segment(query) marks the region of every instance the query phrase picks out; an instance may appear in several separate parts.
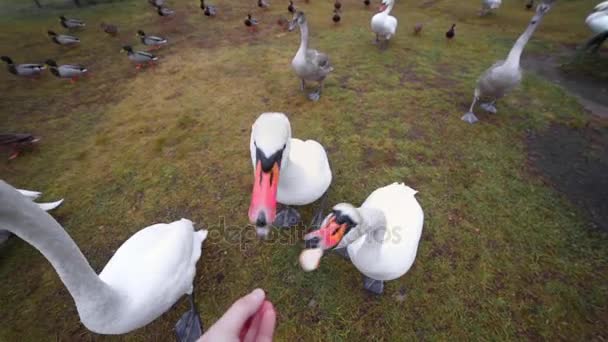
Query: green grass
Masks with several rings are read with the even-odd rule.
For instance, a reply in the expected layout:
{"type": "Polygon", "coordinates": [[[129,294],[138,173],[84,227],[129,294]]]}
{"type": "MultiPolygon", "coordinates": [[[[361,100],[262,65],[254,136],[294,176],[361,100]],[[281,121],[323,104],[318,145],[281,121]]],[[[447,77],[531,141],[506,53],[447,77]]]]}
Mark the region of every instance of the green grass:
{"type": "MultiPolygon", "coordinates": [[[[1,0],[0,51],[19,62],[40,61],[53,56],[58,62],[88,64],[93,76],[72,86],[47,74],[38,83],[15,78],[6,72],[0,73],[0,131],[32,132],[43,137],[39,148],[0,166],[0,177],[15,186],[45,192],[44,200],[65,197],[65,204],[53,213],[85,253],[94,269],[101,270],[118,246],[137,230],[148,225],[186,217],[211,231],[198,266],[196,294],[205,324],[213,323],[235,299],[257,286],[265,289],[280,313],[276,340],[357,341],[554,339],[573,340],[608,339],[604,328],[608,323],[608,240],[605,234],[591,230],[585,214],[528,170],[524,138],[529,130],[542,130],[555,122],[580,127],[590,121],[579,103],[559,88],[535,76],[527,76],[520,88],[501,101],[499,116],[480,115],[481,123],[470,127],[459,119],[469,106],[476,77],[498,59],[503,58],[531,16],[518,1],[506,1],[496,16],[477,18],[478,1],[442,0],[427,8],[417,1],[401,1],[394,7],[401,26],[388,51],[380,52],[371,44],[370,16],[359,0],[345,0],[342,25],[333,27],[330,1],[295,2],[309,16],[313,47],[328,53],[335,67],[320,103],[311,103],[301,94],[289,64],[299,43],[299,33],[281,33],[274,21],[286,12],[286,4],[274,0],[272,11],[259,12],[254,2],[216,0],[221,17],[210,19],[202,16],[195,1],[170,0],[177,12],[175,19],[161,20],[144,1],[120,1],[76,9],[56,5],[39,11],[31,3],[1,0]],[[416,263],[407,275],[387,284],[386,293],[378,299],[361,290],[361,276],[351,264],[332,254],[324,259],[318,272],[303,274],[296,262],[301,249],[297,232],[280,232],[282,244],[257,241],[246,221],[252,175],[248,149],[250,124],[264,111],[288,112],[295,137],[316,139],[327,147],[335,175],[329,203],[348,201],[359,205],[373,189],[400,180],[418,190],[426,219],[416,263]],[[171,45],[160,51],[160,66],[137,74],[119,49],[124,42],[136,43],[136,29],[170,37],[171,45]],[[51,44],[43,33],[49,28],[58,29],[57,15],[80,17],[89,23],[79,48],[64,49],[51,44]],[[249,10],[262,20],[259,34],[247,34],[241,21],[249,10]],[[102,20],[119,25],[122,34],[117,38],[106,37],[97,27],[102,20]],[[453,21],[457,24],[457,38],[448,46],[443,35],[453,21]],[[415,22],[426,23],[421,38],[410,34],[415,22]]],[[[91,334],[80,324],[73,302],[52,268],[36,250],[16,238],[0,249],[0,341],[82,340],[119,339],[91,334]]],[[[589,37],[583,20],[593,1],[562,1],[548,14],[531,43],[532,50],[550,52],[564,44],[580,43],[589,37]]],[[[181,303],[148,326],[126,336],[127,340],[171,340],[173,326],[187,304],[181,303]]],[[[312,208],[304,209],[304,217],[309,221],[312,208]]]]}

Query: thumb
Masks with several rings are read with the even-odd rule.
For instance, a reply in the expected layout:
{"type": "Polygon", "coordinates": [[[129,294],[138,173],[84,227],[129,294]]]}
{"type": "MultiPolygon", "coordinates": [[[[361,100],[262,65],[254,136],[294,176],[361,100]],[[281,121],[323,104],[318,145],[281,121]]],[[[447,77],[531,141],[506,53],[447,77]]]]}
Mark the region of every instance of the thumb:
{"type": "Polygon", "coordinates": [[[234,303],[222,317],[218,323],[224,329],[238,333],[248,319],[256,313],[263,304],[265,297],[264,291],[260,289],[256,289],[249,294],[241,298],[234,303]]]}

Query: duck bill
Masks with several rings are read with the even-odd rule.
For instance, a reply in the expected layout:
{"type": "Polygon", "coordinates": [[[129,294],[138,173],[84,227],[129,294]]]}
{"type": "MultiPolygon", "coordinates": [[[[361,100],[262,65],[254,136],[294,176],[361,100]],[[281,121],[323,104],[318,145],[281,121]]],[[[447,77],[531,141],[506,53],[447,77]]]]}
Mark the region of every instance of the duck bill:
{"type": "Polygon", "coordinates": [[[346,224],[339,224],[335,221],[335,217],[331,216],[320,229],[311,232],[305,235],[304,239],[306,243],[306,248],[320,248],[325,250],[336,247],[344,236],[346,232],[347,228],[346,224]]]}
{"type": "Polygon", "coordinates": [[[262,167],[262,162],[258,160],[256,164],[251,202],[248,213],[250,223],[255,224],[258,232],[258,236],[265,237],[268,233],[269,228],[276,216],[277,193],[280,173],[278,164],[275,162],[269,172],[265,172],[262,167]]]}

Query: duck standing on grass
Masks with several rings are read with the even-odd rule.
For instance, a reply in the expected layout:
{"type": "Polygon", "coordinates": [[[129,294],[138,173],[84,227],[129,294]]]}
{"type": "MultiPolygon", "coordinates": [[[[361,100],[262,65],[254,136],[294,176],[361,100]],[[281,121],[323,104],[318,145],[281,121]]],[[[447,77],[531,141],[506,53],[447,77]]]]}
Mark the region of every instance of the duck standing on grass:
{"type": "Polygon", "coordinates": [[[474,93],[474,98],[470,107],[469,111],[462,116],[461,120],[472,124],[478,121],[478,119],[473,112],[475,104],[481,99],[487,99],[489,102],[481,104],[481,108],[490,113],[497,113],[495,102],[506,95],[509,91],[519,85],[522,79],[522,72],[520,66],[520,58],[524,48],[544,16],[550,9],[555,0],[546,0],[537,7],[536,12],[525,31],[517,40],[510,51],[506,60],[502,60],[497,62],[483,73],[478,80],[474,93]]]}
{"type": "Polygon", "coordinates": [[[336,11],[340,11],[342,7],[342,2],[341,4],[340,0],[335,0],[334,4],[334,8],[336,11]]]}
{"type": "Polygon", "coordinates": [[[71,83],[75,83],[79,78],[83,76],[88,72],[87,68],[81,65],[62,65],[58,66],[54,60],[50,59],[45,62],[49,67],[52,74],[59,78],[71,79],[70,80],[71,83]]]}
{"type": "Polygon", "coordinates": [[[23,133],[10,133],[6,134],[0,134],[0,147],[5,150],[9,150],[9,155],[8,159],[11,160],[17,158],[21,151],[36,144],[40,139],[31,134],[23,133]]]}
{"type": "Polygon", "coordinates": [[[257,30],[258,20],[252,17],[253,16],[249,13],[244,21],[245,26],[249,29],[250,32],[253,32],[257,30]]]}
{"type": "Polygon", "coordinates": [[[336,24],[340,23],[341,17],[339,14],[337,9],[334,9],[334,13],[332,19],[332,21],[336,24]]]}
{"type": "Polygon", "coordinates": [[[296,9],[294,5],[293,6],[293,1],[291,0],[289,1],[288,10],[288,11],[293,14],[296,12],[296,9]]]}
{"type": "Polygon", "coordinates": [[[328,55],[313,49],[308,49],[308,36],[309,34],[307,21],[304,13],[299,10],[294,16],[289,26],[289,31],[293,31],[297,25],[300,29],[301,39],[300,46],[292,61],[292,68],[301,80],[301,90],[305,91],[306,81],[314,81],[320,83],[316,91],[308,95],[308,99],[315,102],[319,100],[322,92],[325,78],[329,73],[333,71],[328,55]]]}
{"type": "Polygon", "coordinates": [[[112,24],[108,24],[104,22],[103,21],[100,25],[100,28],[107,34],[113,37],[116,37],[119,31],[117,26],[112,24]]]}
{"type": "Polygon", "coordinates": [[[157,14],[162,17],[168,17],[173,15],[174,13],[174,11],[164,6],[157,6],[157,14]]]}
{"type": "Polygon", "coordinates": [[[445,35],[449,43],[455,36],[455,28],[456,24],[452,24],[451,28],[447,31],[445,35]]]}
{"type": "Polygon", "coordinates": [[[401,183],[394,183],[373,191],[359,208],[347,203],[337,204],[322,223],[320,229],[312,231],[305,236],[306,248],[300,255],[300,264],[305,271],[311,271],[317,268],[324,251],[332,248],[350,260],[353,264],[364,276],[363,284],[365,289],[377,295],[382,294],[384,289],[384,282],[396,279],[408,272],[415,260],[424,222],[424,212],[415,197],[417,191],[401,183]]]}
{"type": "Polygon", "coordinates": [[[25,77],[38,77],[45,68],[44,64],[14,64],[13,60],[7,56],[2,56],[0,59],[6,63],[7,63],[7,68],[9,72],[15,75],[25,77]]]}
{"type": "Polygon", "coordinates": [[[48,32],[47,30],[47,34],[52,40],[52,41],[59,45],[68,46],[72,46],[76,45],[80,43],[80,39],[74,36],[61,34],[58,34],[53,31],[49,30],[48,32]]]}
{"type": "Polygon", "coordinates": [[[421,23],[417,23],[414,27],[413,31],[414,35],[419,35],[421,32],[423,28],[423,24],[421,23]]]}
{"type": "Polygon", "coordinates": [[[72,18],[67,18],[64,16],[59,16],[60,22],[63,27],[71,30],[72,29],[84,28],[86,25],[83,21],[78,19],[72,18]]]}
{"type": "Polygon", "coordinates": [[[210,4],[205,4],[205,0],[200,0],[200,8],[202,9],[205,16],[212,17],[216,16],[217,11],[215,6],[210,4]]]}
{"type": "Polygon", "coordinates": [[[139,29],[137,34],[141,41],[143,45],[154,47],[152,48],[157,49],[166,44],[167,44],[168,40],[166,38],[150,35],[146,35],[144,31],[139,29]]]}
{"type": "Polygon", "coordinates": [[[378,13],[373,16],[371,20],[371,30],[375,33],[376,37],[373,44],[378,44],[382,48],[386,48],[388,45],[388,41],[395,35],[398,22],[395,17],[390,15],[390,13],[393,8],[394,4],[394,0],[382,0],[382,2],[378,13]],[[384,44],[380,45],[381,39],[384,41],[384,44]]]}
{"type": "Polygon", "coordinates": [[[269,2],[266,0],[258,0],[257,5],[258,3],[258,7],[263,8],[265,9],[269,7],[269,2]]]}
{"type": "Polygon", "coordinates": [[[140,51],[134,51],[131,46],[126,45],[121,50],[127,52],[129,60],[130,60],[136,64],[136,69],[138,70],[144,65],[150,65],[154,66],[154,62],[158,61],[158,57],[148,52],[140,51]]]}

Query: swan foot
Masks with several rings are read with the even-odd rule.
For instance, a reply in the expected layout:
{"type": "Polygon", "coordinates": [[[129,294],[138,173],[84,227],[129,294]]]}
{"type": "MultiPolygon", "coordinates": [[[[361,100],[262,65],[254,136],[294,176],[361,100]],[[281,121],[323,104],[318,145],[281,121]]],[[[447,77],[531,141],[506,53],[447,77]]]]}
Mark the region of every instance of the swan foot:
{"type": "Polygon", "coordinates": [[[343,247],[343,248],[334,249],[334,250],[337,254],[350,261],[350,257],[348,252],[347,247],[343,247]]]}
{"type": "Polygon", "coordinates": [[[291,207],[286,207],[277,214],[273,223],[276,227],[285,228],[290,228],[297,225],[300,221],[300,215],[297,210],[291,207]]]}
{"type": "Polygon", "coordinates": [[[479,105],[481,106],[480,107],[487,112],[494,114],[498,113],[497,112],[497,110],[493,103],[483,103],[479,105]]]}
{"type": "Polygon", "coordinates": [[[321,93],[320,95],[320,91],[315,91],[317,92],[310,93],[308,96],[309,100],[314,101],[312,102],[316,102],[320,99],[321,93]]]}
{"type": "Polygon", "coordinates": [[[368,291],[378,295],[382,294],[384,289],[384,282],[382,281],[373,279],[368,277],[364,277],[364,288],[368,291]]]}
{"type": "Polygon", "coordinates": [[[194,302],[194,298],[192,294],[189,295],[189,299],[191,307],[189,311],[182,315],[182,316],[175,326],[176,340],[179,342],[195,342],[201,337],[203,332],[203,328],[202,323],[194,302]]]}
{"type": "Polygon", "coordinates": [[[461,119],[462,120],[470,124],[473,124],[480,120],[478,120],[478,119],[473,112],[468,112],[462,116],[461,119]]]}

